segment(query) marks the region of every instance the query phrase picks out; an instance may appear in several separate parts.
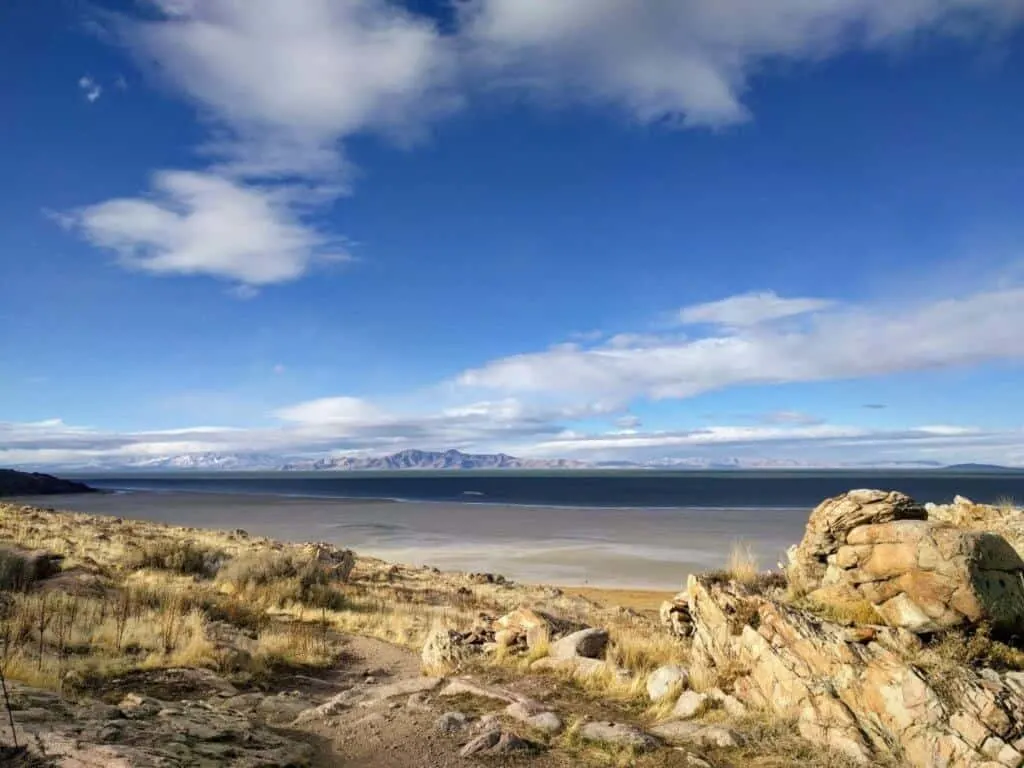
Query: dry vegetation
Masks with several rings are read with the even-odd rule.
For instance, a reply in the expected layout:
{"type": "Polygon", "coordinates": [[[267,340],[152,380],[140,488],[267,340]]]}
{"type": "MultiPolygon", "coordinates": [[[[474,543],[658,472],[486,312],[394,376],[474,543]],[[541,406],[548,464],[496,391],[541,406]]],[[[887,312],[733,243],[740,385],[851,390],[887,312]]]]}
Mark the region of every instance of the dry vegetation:
{"type": "MultiPolygon", "coordinates": [[[[284,544],[237,531],[221,532],[0,504],[0,588],[6,593],[0,609],[0,661],[8,677],[51,689],[93,684],[133,669],[182,666],[202,667],[253,680],[285,667],[313,668],[330,664],[336,659],[338,633],[364,634],[418,650],[430,629],[441,624],[465,630],[484,615],[497,616],[524,603],[585,623],[608,626],[613,634],[612,661],[644,673],[680,655],[680,644],[653,630],[653,620],[630,611],[603,609],[589,601],[546,588],[471,582],[465,575],[392,565],[360,557],[348,579],[339,578],[336,562],[343,552],[324,545],[284,544]],[[53,559],[29,556],[40,551],[63,559],[63,570],[54,577],[53,559]]],[[[525,658],[505,658],[504,663],[524,668],[543,653],[537,650],[525,658]]],[[[613,683],[592,681],[587,687],[612,688],[613,683]]]]}

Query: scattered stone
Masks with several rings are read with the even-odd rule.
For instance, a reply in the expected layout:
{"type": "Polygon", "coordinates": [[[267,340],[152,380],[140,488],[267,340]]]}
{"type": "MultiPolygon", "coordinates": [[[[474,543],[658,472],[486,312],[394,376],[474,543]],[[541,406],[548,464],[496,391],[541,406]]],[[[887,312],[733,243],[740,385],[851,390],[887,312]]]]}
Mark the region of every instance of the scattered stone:
{"type": "Polygon", "coordinates": [[[503,732],[500,737],[496,745],[492,748],[491,752],[495,754],[511,754],[532,751],[533,746],[528,742],[511,733],[503,732]]]}
{"type": "Polygon", "coordinates": [[[691,719],[700,715],[708,708],[710,697],[706,694],[690,690],[682,692],[671,714],[672,718],[691,719]]]}
{"type": "Polygon", "coordinates": [[[449,697],[464,694],[510,703],[523,701],[532,702],[529,698],[504,688],[482,684],[467,678],[457,678],[452,680],[441,690],[439,695],[449,697]]]}
{"type": "Polygon", "coordinates": [[[688,603],[688,594],[685,590],[678,593],[670,600],[662,602],[659,612],[661,622],[666,629],[674,636],[682,638],[689,637],[692,633],[692,622],[690,618],[688,603]]]}
{"type": "Polygon", "coordinates": [[[432,708],[429,703],[427,695],[423,693],[417,693],[410,695],[406,703],[406,708],[411,711],[420,712],[428,712],[432,710],[432,708]]]}
{"type": "Polygon", "coordinates": [[[575,657],[598,659],[603,657],[609,641],[609,632],[604,629],[589,628],[575,632],[557,641],[551,645],[549,655],[556,659],[565,659],[575,657]]]}
{"type": "Polygon", "coordinates": [[[659,743],[657,739],[635,727],[627,724],[608,722],[591,722],[582,726],[579,733],[584,740],[629,747],[639,751],[649,751],[658,747],[659,743]]]}
{"type": "Polygon", "coordinates": [[[461,634],[451,629],[436,629],[429,635],[421,652],[421,657],[423,668],[428,671],[437,671],[458,669],[469,659],[474,655],[475,647],[465,644],[461,634]]]}
{"type": "Polygon", "coordinates": [[[453,711],[444,714],[439,717],[435,723],[435,728],[442,733],[449,735],[460,732],[468,727],[469,723],[469,718],[461,712],[453,711]]]}
{"type": "Polygon", "coordinates": [[[713,768],[712,764],[700,756],[693,753],[686,752],[685,756],[687,768],[713,768]]]}
{"type": "Polygon", "coordinates": [[[745,743],[742,736],[734,730],[721,726],[710,725],[702,728],[694,735],[693,742],[702,746],[725,748],[733,748],[741,746],[745,743]]]}
{"type": "Polygon", "coordinates": [[[708,692],[711,699],[715,702],[731,716],[737,718],[745,716],[748,712],[748,708],[735,697],[722,691],[721,689],[715,688],[708,692]]]}
{"type": "Polygon", "coordinates": [[[671,744],[692,744],[695,734],[705,727],[701,724],[684,720],[672,720],[653,726],[650,730],[653,735],[671,744]]]}
{"type": "Polygon", "coordinates": [[[561,730],[563,726],[561,719],[554,712],[545,710],[541,704],[537,702],[524,703],[516,702],[508,706],[503,712],[506,716],[524,723],[537,730],[548,733],[555,733],[561,730]]]}
{"type": "Polygon", "coordinates": [[[473,724],[472,728],[472,732],[477,734],[486,732],[492,730],[500,730],[501,726],[501,720],[496,714],[490,714],[482,717],[473,724]]]}
{"type": "Polygon", "coordinates": [[[468,757],[490,749],[497,745],[501,738],[502,734],[499,728],[493,728],[484,732],[467,743],[460,751],[460,756],[464,757],[468,757]]]}
{"type": "Polygon", "coordinates": [[[648,678],[646,688],[651,701],[656,702],[666,697],[677,688],[685,687],[688,683],[689,677],[686,669],[679,665],[671,664],[657,668],[648,678]]]}
{"type": "Polygon", "coordinates": [[[383,686],[355,687],[340,693],[318,706],[307,709],[299,713],[294,722],[298,724],[312,720],[330,717],[339,712],[357,706],[366,707],[396,697],[433,691],[441,685],[443,678],[435,677],[423,677],[403,680],[383,686]]]}

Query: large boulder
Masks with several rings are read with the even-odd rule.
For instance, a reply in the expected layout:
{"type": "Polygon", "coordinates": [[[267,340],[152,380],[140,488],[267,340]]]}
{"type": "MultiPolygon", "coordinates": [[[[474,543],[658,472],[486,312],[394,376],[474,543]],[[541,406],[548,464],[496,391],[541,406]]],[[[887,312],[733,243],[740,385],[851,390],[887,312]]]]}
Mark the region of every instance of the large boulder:
{"type": "Polygon", "coordinates": [[[428,636],[421,653],[422,666],[425,671],[441,673],[458,669],[479,652],[479,646],[466,644],[462,634],[454,630],[443,628],[433,630],[428,636]]]}
{"type": "Polygon", "coordinates": [[[846,544],[838,548],[826,571],[825,584],[848,586],[873,605],[885,623],[919,633],[985,622],[999,630],[1016,631],[1024,629],[1024,561],[1002,537],[989,533],[962,530],[945,524],[906,520],[892,523],[860,526],[849,532],[846,544]]]}
{"type": "Polygon", "coordinates": [[[555,659],[569,659],[575,657],[598,659],[603,657],[609,641],[609,634],[607,630],[596,628],[588,628],[571,634],[559,640],[551,645],[549,655],[555,659]]]}
{"type": "Polygon", "coordinates": [[[791,586],[798,591],[806,593],[822,586],[831,557],[846,543],[849,532],[860,526],[887,523],[900,520],[927,520],[927,511],[911,498],[901,493],[876,490],[853,490],[824,501],[811,513],[802,542],[789,550],[789,565],[787,572],[791,586]]]}

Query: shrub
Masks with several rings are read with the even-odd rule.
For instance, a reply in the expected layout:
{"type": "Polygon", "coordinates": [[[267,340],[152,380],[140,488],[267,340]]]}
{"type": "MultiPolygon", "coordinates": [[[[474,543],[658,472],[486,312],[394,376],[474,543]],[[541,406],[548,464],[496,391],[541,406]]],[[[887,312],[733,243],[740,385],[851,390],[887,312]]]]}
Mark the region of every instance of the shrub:
{"type": "Polygon", "coordinates": [[[224,557],[221,551],[200,546],[188,540],[176,540],[168,539],[150,543],[131,561],[134,568],[149,568],[208,578],[215,576],[224,557]]]}
{"type": "Polygon", "coordinates": [[[25,591],[38,580],[47,578],[59,571],[58,561],[44,554],[27,552],[2,547],[0,551],[0,590],[11,591],[25,591]]]}
{"type": "Polygon", "coordinates": [[[229,562],[220,572],[219,580],[237,593],[247,595],[258,601],[281,606],[289,602],[299,602],[310,607],[339,610],[345,606],[344,596],[331,585],[335,580],[329,567],[311,558],[302,558],[290,553],[270,552],[239,557],[229,562]]]}

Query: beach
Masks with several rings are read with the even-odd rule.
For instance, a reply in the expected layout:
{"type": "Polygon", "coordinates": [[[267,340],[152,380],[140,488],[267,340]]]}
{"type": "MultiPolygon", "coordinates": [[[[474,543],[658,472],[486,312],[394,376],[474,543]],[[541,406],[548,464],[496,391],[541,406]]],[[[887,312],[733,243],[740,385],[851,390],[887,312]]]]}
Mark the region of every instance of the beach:
{"type": "Polygon", "coordinates": [[[290,541],[322,541],[354,549],[358,553],[400,563],[431,566],[444,570],[491,572],[521,582],[622,589],[672,591],[680,589],[689,573],[722,567],[735,543],[750,545],[763,568],[775,567],[788,546],[801,538],[808,510],[801,508],[644,508],[562,507],[441,502],[299,498],[265,495],[141,491],[24,499],[41,506],[212,529],[244,529],[250,533],[290,541]]]}

